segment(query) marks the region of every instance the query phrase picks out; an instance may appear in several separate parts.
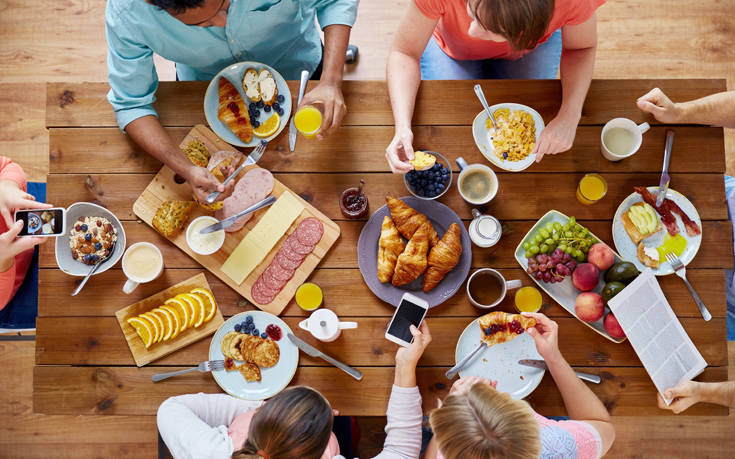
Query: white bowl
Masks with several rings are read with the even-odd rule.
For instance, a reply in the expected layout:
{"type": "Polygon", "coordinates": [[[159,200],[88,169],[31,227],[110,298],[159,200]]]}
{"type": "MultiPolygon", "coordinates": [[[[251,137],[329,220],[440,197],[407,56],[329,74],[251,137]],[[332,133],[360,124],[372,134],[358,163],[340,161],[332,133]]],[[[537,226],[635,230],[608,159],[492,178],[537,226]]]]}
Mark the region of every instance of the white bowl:
{"type": "Polygon", "coordinates": [[[217,237],[217,244],[207,251],[199,251],[192,243],[192,231],[197,222],[205,221],[208,224],[202,228],[219,222],[216,218],[208,215],[204,215],[195,219],[188,225],[186,233],[186,242],[190,249],[196,253],[202,255],[210,255],[218,251],[223,245],[226,236],[224,229],[210,234],[217,237]]]}
{"type": "Polygon", "coordinates": [[[126,247],[126,237],[123,227],[117,217],[107,209],[98,205],[86,202],[79,202],[71,205],[66,211],[66,233],[56,238],[55,245],[55,255],[58,267],[65,273],[74,276],[85,276],[89,273],[91,266],[84,263],[73,258],[69,244],[70,232],[78,218],[83,217],[103,217],[110,221],[117,233],[117,239],[112,254],[107,260],[103,261],[101,266],[97,270],[94,275],[97,275],[107,270],[113,266],[121,259],[126,247]]]}

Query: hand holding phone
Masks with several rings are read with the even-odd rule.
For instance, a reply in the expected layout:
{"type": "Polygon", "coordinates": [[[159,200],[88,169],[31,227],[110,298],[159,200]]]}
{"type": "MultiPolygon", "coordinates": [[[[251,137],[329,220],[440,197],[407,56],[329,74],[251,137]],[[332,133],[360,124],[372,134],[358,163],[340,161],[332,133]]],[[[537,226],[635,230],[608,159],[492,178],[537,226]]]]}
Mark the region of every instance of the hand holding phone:
{"type": "Polygon", "coordinates": [[[5,272],[13,266],[16,255],[32,248],[36,245],[45,242],[45,238],[28,237],[22,238],[17,237],[23,227],[21,222],[16,222],[5,232],[0,235],[0,273],[5,272]]]}
{"type": "Polygon", "coordinates": [[[409,346],[413,338],[410,328],[411,324],[419,329],[429,307],[428,303],[424,300],[416,296],[409,293],[405,293],[402,298],[400,303],[397,308],[385,334],[385,338],[400,345],[405,347],[409,346]]]}
{"type": "Polygon", "coordinates": [[[54,207],[50,204],[36,202],[34,196],[20,189],[17,183],[12,180],[0,180],[0,215],[9,229],[12,226],[15,220],[11,219],[14,209],[22,209],[37,208],[46,209],[54,207]]]}
{"type": "Polygon", "coordinates": [[[44,236],[49,237],[58,236],[64,234],[66,230],[65,223],[65,208],[42,208],[40,209],[35,209],[19,210],[15,212],[14,220],[17,222],[19,220],[23,222],[23,227],[17,236],[44,236]]]}

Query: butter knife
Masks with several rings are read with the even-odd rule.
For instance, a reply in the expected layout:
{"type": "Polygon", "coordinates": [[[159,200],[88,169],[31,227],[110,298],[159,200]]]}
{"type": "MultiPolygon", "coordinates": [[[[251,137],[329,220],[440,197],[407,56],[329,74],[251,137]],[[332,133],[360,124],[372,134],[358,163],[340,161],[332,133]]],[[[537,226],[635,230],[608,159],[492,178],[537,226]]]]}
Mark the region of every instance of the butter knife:
{"type": "Polygon", "coordinates": [[[661,205],[666,195],[670,180],[668,173],[668,169],[670,160],[674,137],[674,131],[669,129],[666,133],[665,149],[664,153],[663,168],[658,190],[656,205],[657,207],[661,205]]]}
{"type": "Polygon", "coordinates": [[[222,220],[200,230],[200,234],[207,234],[228,228],[238,219],[243,216],[256,211],[262,208],[272,204],[276,201],[276,197],[272,195],[259,202],[235,215],[222,220]]]}
{"type": "MultiPolygon", "coordinates": [[[[524,359],[518,361],[519,364],[536,368],[547,370],[547,366],[544,360],[530,359],[524,359]]],[[[601,384],[601,377],[596,375],[575,371],[575,373],[580,379],[591,382],[597,384],[601,384]]]]}
{"type": "Polygon", "coordinates": [[[340,369],[344,371],[358,381],[362,379],[363,375],[360,371],[353,368],[327,355],[290,333],[288,333],[287,336],[291,342],[295,344],[300,349],[311,356],[321,358],[340,369]]]}
{"type": "MultiPolygon", "coordinates": [[[[296,108],[301,104],[304,95],[309,74],[308,70],[302,70],[301,75],[299,91],[296,108]]],[[[294,124],[294,116],[292,116],[290,121],[289,130],[289,147],[292,153],[295,149],[295,145],[296,141],[297,131],[294,124]]],[[[294,110],[295,115],[296,110],[294,110]]]]}
{"type": "Polygon", "coordinates": [[[485,343],[481,341],[479,345],[471,352],[463,358],[454,366],[447,371],[444,375],[450,380],[454,378],[454,377],[462,368],[470,360],[481,350],[488,347],[485,343]]]}

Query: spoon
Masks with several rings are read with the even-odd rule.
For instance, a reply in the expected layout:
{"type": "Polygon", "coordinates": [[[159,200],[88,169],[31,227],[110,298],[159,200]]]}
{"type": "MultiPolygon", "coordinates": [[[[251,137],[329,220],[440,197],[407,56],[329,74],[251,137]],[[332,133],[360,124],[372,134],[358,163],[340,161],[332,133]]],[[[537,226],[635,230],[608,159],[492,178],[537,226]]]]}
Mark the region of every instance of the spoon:
{"type": "Polygon", "coordinates": [[[484,93],[480,85],[477,84],[474,86],[474,90],[477,96],[484,108],[489,118],[492,122],[494,128],[497,129],[497,125],[493,115],[486,100],[484,93]]]}
{"type": "Polygon", "coordinates": [[[70,296],[76,296],[82,289],[85,285],[89,279],[97,270],[113,253],[115,247],[116,241],[114,241],[109,250],[109,255],[105,256],[106,257],[100,259],[97,263],[93,265],[89,272],[86,276],[80,283],[70,296]]]}

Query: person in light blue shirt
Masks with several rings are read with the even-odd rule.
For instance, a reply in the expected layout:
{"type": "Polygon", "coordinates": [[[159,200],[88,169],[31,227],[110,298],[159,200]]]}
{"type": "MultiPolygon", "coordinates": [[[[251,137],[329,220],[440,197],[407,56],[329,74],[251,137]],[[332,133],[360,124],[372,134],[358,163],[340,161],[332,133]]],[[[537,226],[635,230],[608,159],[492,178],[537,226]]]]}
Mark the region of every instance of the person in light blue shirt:
{"type": "Polygon", "coordinates": [[[319,83],[304,96],[304,103],[319,101],[324,104],[324,116],[320,138],[335,131],[346,113],[346,108],[341,90],[343,69],[351,28],[356,18],[359,0],[108,0],[106,12],[106,34],[108,45],[108,76],[110,87],[108,98],[115,112],[119,126],[141,147],[188,181],[196,198],[201,201],[214,190],[223,192],[219,199],[226,197],[234,185],[232,181],[226,190],[206,168],[194,166],[186,157],[162,127],[153,106],[158,83],[153,57],[155,53],[175,63],[179,80],[210,80],[224,67],[240,61],[257,61],[274,67],[288,80],[298,80],[302,70],[307,69],[319,83]],[[315,18],[324,31],[323,46],[315,18]]]}

